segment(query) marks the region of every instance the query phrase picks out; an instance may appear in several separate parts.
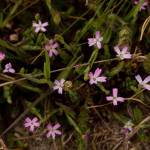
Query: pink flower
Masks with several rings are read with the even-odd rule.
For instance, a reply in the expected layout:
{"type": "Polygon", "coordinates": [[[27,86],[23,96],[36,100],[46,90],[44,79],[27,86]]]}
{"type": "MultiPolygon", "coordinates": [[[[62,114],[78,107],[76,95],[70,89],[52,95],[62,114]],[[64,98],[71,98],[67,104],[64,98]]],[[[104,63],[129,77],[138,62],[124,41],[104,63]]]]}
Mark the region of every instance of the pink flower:
{"type": "Polygon", "coordinates": [[[65,81],[66,80],[62,79],[59,81],[60,80],[55,80],[54,83],[56,85],[53,86],[53,90],[58,90],[58,93],[61,94],[63,93],[63,90],[65,81]]]}
{"type": "Polygon", "coordinates": [[[55,55],[55,56],[58,55],[58,51],[55,49],[58,48],[58,43],[56,42],[52,39],[50,40],[45,44],[44,49],[48,51],[50,57],[51,57],[55,55]]]}
{"type": "Polygon", "coordinates": [[[148,76],[142,81],[142,79],[140,75],[136,75],[135,77],[136,79],[142,87],[148,90],[150,90],[150,84],[147,83],[150,82],[150,75],[148,76]]]}
{"type": "Polygon", "coordinates": [[[128,50],[128,47],[126,46],[121,49],[117,46],[115,46],[114,49],[117,54],[117,58],[118,56],[121,60],[126,59],[131,59],[132,56],[128,50]]]}
{"type": "Polygon", "coordinates": [[[90,81],[88,82],[92,85],[93,84],[97,84],[97,82],[106,82],[106,77],[104,76],[100,76],[100,75],[102,71],[102,69],[98,68],[97,68],[94,73],[94,75],[91,71],[89,74],[90,81]]]}
{"type": "Polygon", "coordinates": [[[95,38],[88,38],[88,42],[89,46],[93,46],[93,45],[97,46],[98,49],[101,49],[102,48],[102,44],[101,43],[103,39],[103,36],[102,38],[99,31],[96,31],[95,36],[95,38]]]}
{"type": "Polygon", "coordinates": [[[32,26],[34,27],[34,30],[37,34],[39,31],[46,32],[46,31],[45,27],[48,26],[48,22],[42,23],[39,19],[38,23],[33,22],[32,26]]]}
{"type": "Polygon", "coordinates": [[[40,124],[37,117],[35,117],[32,119],[31,120],[28,116],[25,120],[24,126],[25,128],[29,128],[30,133],[31,132],[34,132],[35,128],[39,127],[40,125],[40,124]]]}
{"type": "Polygon", "coordinates": [[[5,57],[5,53],[1,52],[0,53],[0,61],[2,61],[5,57]]]}
{"type": "Polygon", "coordinates": [[[116,106],[118,102],[124,102],[124,98],[122,97],[118,97],[118,89],[117,88],[113,88],[112,91],[113,95],[111,96],[107,96],[106,99],[107,101],[111,101],[114,103],[112,104],[116,106]]]}
{"type": "Polygon", "coordinates": [[[61,135],[62,134],[61,131],[58,130],[59,127],[60,129],[60,124],[58,123],[53,126],[50,124],[47,125],[47,127],[48,133],[46,135],[48,139],[51,135],[54,140],[56,135],[61,135]]]}
{"type": "Polygon", "coordinates": [[[15,71],[12,67],[12,64],[11,63],[7,63],[5,66],[5,70],[4,68],[3,73],[15,73],[15,71]]]}
{"type": "MultiPolygon", "coordinates": [[[[144,0],[144,1],[141,5],[140,9],[143,10],[145,10],[148,5],[148,1],[146,0],[144,0]]],[[[140,3],[140,0],[134,0],[134,4],[137,5],[140,3]]]]}

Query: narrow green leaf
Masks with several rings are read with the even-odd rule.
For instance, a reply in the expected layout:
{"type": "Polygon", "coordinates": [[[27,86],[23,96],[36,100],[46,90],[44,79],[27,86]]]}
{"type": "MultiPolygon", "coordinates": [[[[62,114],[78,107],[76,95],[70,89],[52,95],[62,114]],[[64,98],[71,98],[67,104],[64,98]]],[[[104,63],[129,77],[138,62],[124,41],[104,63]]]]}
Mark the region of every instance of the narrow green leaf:
{"type": "Polygon", "coordinates": [[[45,56],[44,69],[44,76],[49,82],[50,78],[50,60],[47,52],[45,52],[45,56]]]}
{"type": "Polygon", "coordinates": [[[75,129],[81,136],[82,134],[82,132],[78,126],[75,122],[70,116],[66,114],[67,118],[69,122],[75,129]]]}

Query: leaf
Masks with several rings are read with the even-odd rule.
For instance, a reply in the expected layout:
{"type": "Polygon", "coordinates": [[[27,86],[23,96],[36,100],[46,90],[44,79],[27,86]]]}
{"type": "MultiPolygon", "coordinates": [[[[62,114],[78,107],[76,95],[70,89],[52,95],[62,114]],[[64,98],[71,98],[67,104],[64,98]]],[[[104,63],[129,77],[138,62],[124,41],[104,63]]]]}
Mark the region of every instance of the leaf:
{"type": "Polygon", "coordinates": [[[99,49],[96,48],[92,53],[92,54],[88,62],[89,65],[87,67],[84,72],[84,79],[85,81],[88,80],[89,77],[88,76],[89,72],[93,65],[93,64],[95,61],[98,55],[99,49]]]}
{"type": "Polygon", "coordinates": [[[121,114],[118,114],[114,112],[113,115],[115,118],[124,124],[130,119],[125,116],[121,114]]]}
{"type": "Polygon", "coordinates": [[[47,52],[45,52],[45,56],[44,69],[44,74],[45,80],[46,78],[49,82],[50,78],[50,60],[47,52]]]}
{"type": "Polygon", "coordinates": [[[58,102],[55,103],[61,108],[59,109],[62,109],[65,113],[66,114],[70,116],[75,119],[75,112],[69,107],[58,102]]]}
{"type": "Polygon", "coordinates": [[[33,92],[41,93],[42,91],[40,88],[36,87],[33,85],[29,84],[29,83],[24,81],[23,83],[23,81],[20,83],[18,83],[20,86],[33,92]]]}
{"type": "Polygon", "coordinates": [[[10,104],[12,104],[12,94],[13,90],[12,89],[12,85],[7,85],[3,87],[3,94],[5,99],[6,97],[7,102],[10,104]]]}
{"type": "Polygon", "coordinates": [[[69,122],[75,129],[80,135],[82,135],[82,131],[81,130],[77,124],[75,122],[70,116],[66,114],[67,118],[69,122]]]}
{"type": "Polygon", "coordinates": [[[133,111],[133,118],[136,123],[142,122],[140,121],[143,119],[143,115],[142,111],[138,108],[134,108],[133,111]]]}
{"type": "Polygon", "coordinates": [[[116,67],[112,68],[112,69],[108,75],[108,76],[112,77],[119,73],[119,72],[123,70],[124,65],[124,61],[121,61],[116,67]]]}
{"type": "Polygon", "coordinates": [[[59,11],[56,10],[52,8],[51,10],[51,14],[54,22],[56,25],[60,25],[59,24],[61,21],[61,17],[59,11]]]}

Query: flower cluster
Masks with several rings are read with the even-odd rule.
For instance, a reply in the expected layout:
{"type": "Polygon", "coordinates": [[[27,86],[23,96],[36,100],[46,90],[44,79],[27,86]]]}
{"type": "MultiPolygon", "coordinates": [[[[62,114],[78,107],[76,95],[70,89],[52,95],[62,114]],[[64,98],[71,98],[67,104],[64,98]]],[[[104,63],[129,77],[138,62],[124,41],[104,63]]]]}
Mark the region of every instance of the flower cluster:
{"type": "MultiPolygon", "coordinates": [[[[24,127],[28,129],[28,131],[33,133],[36,129],[37,128],[41,127],[40,126],[40,122],[37,117],[31,118],[27,117],[25,120],[24,125],[24,127]]],[[[55,139],[56,135],[60,135],[63,133],[59,130],[58,129],[62,126],[58,123],[57,123],[53,126],[49,123],[46,128],[46,136],[47,138],[52,137],[52,139],[55,139]]]]}

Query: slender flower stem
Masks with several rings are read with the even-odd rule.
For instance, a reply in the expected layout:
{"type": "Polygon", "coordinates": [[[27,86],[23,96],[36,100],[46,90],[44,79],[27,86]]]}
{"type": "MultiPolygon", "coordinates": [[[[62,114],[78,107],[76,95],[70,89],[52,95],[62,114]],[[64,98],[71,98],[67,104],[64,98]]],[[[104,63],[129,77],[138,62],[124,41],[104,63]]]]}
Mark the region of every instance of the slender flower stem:
{"type": "MultiPolygon", "coordinates": [[[[9,79],[5,79],[8,80],[8,82],[2,83],[1,82],[0,87],[2,87],[6,85],[12,84],[22,81],[26,80],[30,80],[30,78],[42,76],[43,74],[44,73],[35,74],[37,75],[27,74],[23,74],[15,73],[24,77],[19,79],[13,80],[10,81],[9,79]]],[[[82,64],[78,64],[72,67],[66,67],[54,70],[51,71],[51,73],[54,73],[68,69],[73,68],[81,67],[89,65],[89,63],[84,63],[82,64]]],[[[107,62],[118,60],[118,58],[113,58],[111,59],[102,60],[98,61],[95,61],[94,64],[102,63],[107,62]]]]}

